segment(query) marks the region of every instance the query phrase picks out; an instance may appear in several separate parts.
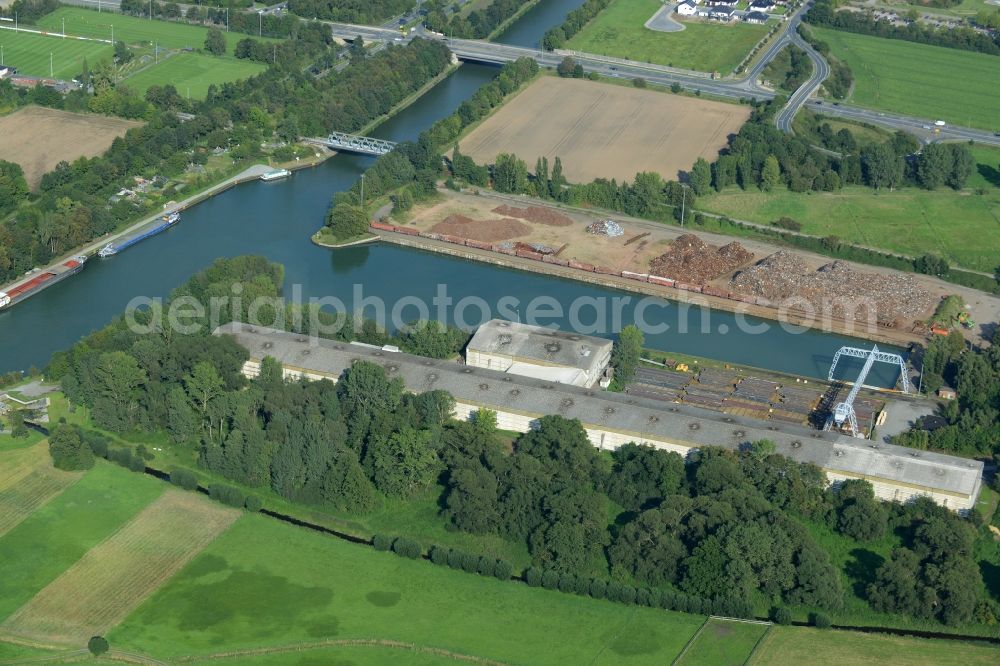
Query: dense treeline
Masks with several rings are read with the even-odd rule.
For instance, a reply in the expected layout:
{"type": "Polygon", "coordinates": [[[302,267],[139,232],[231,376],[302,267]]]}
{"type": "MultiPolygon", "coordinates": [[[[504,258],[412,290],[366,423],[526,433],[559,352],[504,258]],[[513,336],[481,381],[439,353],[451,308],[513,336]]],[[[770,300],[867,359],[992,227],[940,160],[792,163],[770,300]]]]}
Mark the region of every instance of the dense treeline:
{"type": "MultiPolygon", "coordinates": [[[[421,133],[416,142],[402,142],[391,152],[379,157],[365,173],[365,199],[370,201],[386,193],[396,191],[398,197],[411,202],[434,193],[441,168],[440,154],[445,146],[456,139],[464,128],[486,116],[508,96],[538,74],[538,64],[528,57],[503,65],[497,78],[482,86],[468,99],[462,102],[454,113],[438,121],[430,128],[421,133]]],[[[332,228],[347,211],[343,206],[358,206],[361,202],[360,183],[356,183],[351,189],[334,195],[326,224],[332,228]]]]}
{"type": "Polygon", "coordinates": [[[564,22],[560,26],[556,26],[548,30],[544,35],[541,42],[543,47],[548,50],[554,50],[562,48],[568,40],[574,36],[589,22],[611,3],[611,0],[586,0],[582,6],[568,13],[564,22]]]}
{"type": "Polygon", "coordinates": [[[29,24],[35,22],[40,18],[56,10],[60,5],[59,0],[16,0],[0,12],[5,16],[12,17],[16,14],[19,22],[29,24]]]}
{"type": "Polygon", "coordinates": [[[287,9],[297,15],[308,18],[316,18],[340,22],[363,24],[373,24],[380,23],[391,17],[407,12],[414,6],[414,0],[289,0],[287,9]]]}
{"type": "Polygon", "coordinates": [[[19,164],[0,160],[0,215],[4,215],[12,210],[28,196],[28,187],[21,168],[19,164]]]}
{"type": "MultiPolygon", "coordinates": [[[[276,133],[281,140],[294,141],[300,136],[323,136],[331,130],[357,131],[448,67],[451,55],[443,44],[419,39],[406,46],[392,46],[373,56],[354,58],[344,71],[324,77],[314,77],[303,68],[317,59],[332,58],[331,37],[324,25],[302,23],[294,38],[270,48],[275,63],[263,73],[246,81],[211,87],[204,103],[184,100],[171,85],[150,87],[144,101],[95,79],[91,108],[109,98],[135,107],[148,122],[114,141],[105,155],[62,163],[43,177],[37,199],[22,207],[0,226],[0,281],[5,281],[112,230],[144,211],[125,198],[110,204],[110,197],[137,175],[171,177],[181,174],[191,162],[206,162],[209,149],[231,146],[230,155],[239,165],[259,158],[261,143],[276,133]],[[196,118],[181,123],[174,111],[192,112],[196,118]]],[[[0,81],[0,98],[25,94],[0,81]]]]}
{"type": "Polygon", "coordinates": [[[838,11],[835,0],[817,0],[805,15],[804,20],[812,25],[831,28],[861,34],[979,52],[1000,56],[1000,35],[987,35],[965,27],[942,27],[938,28],[916,21],[899,27],[889,20],[877,19],[867,13],[850,11],[838,11]]]}
{"type": "Polygon", "coordinates": [[[140,17],[149,17],[151,12],[153,18],[174,21],[183,21],[194,24],[209,24],[235,32],[279,38],[286,38],[293,35],[301,22],[295,15],[285,12],[260,15],[253,11],[234,11],[236,7],[246,7],[253,3],[247,1],[232,3],[227,2],[193,3],[185,10],[178,4],[173,2],[163,3],[140,0],[122,0],[120,10],[124,14],[140,17]],[[198,4],[206,4],[211,6],[202,7],[198,4]]]}
{"type": "Polygon", "coordinates": [[[955,387],[958,399],[944,404],[939,413],[948,423],[931,431],[919,427],[896,437],[896,443],[916,448],[954,452],[964,455],[993,456],[1000,460],[1000,333],[994,333],[991,346],[984,349],[966,349],[964,340],[960,332],[956,331],[947,336],[934,336],[925,350],[922,365],[922,388],[929,393],[946,384],[955,387]]]}
{"type": "Polygon", "coordinates": [[[472,10],[466,17],[460,12],[453,13],[449,20],[444,11],[445,3],[440,0],[430,0],[423,5],[428,11],[423,23],[430,29],[446,34],[451,37],[481,39],[487,38],[502,24],[511,18],[527,4],[537,2],[537,0],[494,0],[485,7],[472,10]]]}

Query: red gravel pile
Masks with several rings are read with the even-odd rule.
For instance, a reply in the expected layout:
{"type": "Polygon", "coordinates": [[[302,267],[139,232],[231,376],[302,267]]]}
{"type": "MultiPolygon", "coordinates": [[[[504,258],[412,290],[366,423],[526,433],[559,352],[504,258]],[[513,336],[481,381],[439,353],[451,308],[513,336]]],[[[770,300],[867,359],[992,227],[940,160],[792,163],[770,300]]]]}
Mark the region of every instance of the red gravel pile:
{"type": "Polygon", "coordinates": [[[552,226],[569,226],[573,224],[573,220],[567,216],[552,209],[538,206],[529,206],[526,208],[518,208],[504,204],[491,211],[501,215],[523,219],[535,223],[552,226]]]}
{"type": "Polygon", "coordinates": [[[695,235],[685,234],[680,236],[671,243],[667,252],[651,260],[650,267],[651,274],[693,284],[705,284],[723,275],[730,273],[753,258],[753,254],[735,242],[719,247],[708,245],[695,235]]]}
{"type": "Polygon", "coordinates": [[[488,220],[477,220],[461,215],[450,215],[430,229],[431,233],[443,234],[490,243],[502,241],[529,234],[532,229],[520,221],[508,218],[503,218],[488,220]]]}

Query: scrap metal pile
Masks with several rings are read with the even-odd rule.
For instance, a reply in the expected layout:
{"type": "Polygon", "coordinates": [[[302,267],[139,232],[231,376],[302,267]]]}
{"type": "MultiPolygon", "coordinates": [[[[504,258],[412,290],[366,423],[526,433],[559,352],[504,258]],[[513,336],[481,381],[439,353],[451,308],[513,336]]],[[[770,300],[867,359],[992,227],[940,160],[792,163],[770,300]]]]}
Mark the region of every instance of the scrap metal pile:
{"type": "Polygon", "coordinates": [[[776,303],[793,297],[806,300],[817,312],[830,312],[833,316],[848,318],[867,317],[866,309],[870,306],[876,314],[877,320],[884,322],[921,317],[934,305],[934,299],[913,276],[858,271],[845,262],[833,261],[811,272],[801,258],[782,250],[768,256],[753,266],[741,271],[731,281],[731,286],[739,292],[765,298],[776,303]]]}
{"type": "Polygon", "coordinates": [[[624,235],[624,228],[616,221],[608,219],[592,223],[587,227],[587,231],[592,234],[610,237],[618,237],[624,235]]]}
{"type": "Polygon", "coordinates": [[[721,276],[732,272],[752,259],[754,255],[737,242],[718,247],[706,244],[697,236],[690,234],[684,234],[675,239],[665,253],[653,259],[650,264],[650,274],[693,284],[705,284],[721,276]]]}

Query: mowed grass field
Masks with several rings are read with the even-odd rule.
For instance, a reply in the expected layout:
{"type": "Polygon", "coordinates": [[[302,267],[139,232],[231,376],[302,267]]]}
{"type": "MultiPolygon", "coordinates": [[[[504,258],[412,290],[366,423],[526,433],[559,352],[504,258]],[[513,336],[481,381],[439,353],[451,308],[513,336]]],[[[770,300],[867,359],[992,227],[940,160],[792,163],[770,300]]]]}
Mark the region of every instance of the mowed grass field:
{"type": "Polygon", "coordinates": [[[669,664],[705,619],[699,616],[622,605],[467,574],[355,545],[274,521],[260,515],[248,515],[233,525],[108,636],[113,645],[170,660],[185,655],[202,656],[248,648],[315,644],[320,641],[357,639],[389,641],[507,662],[541,664],[612,663],[669,664]]]}
{"type": "Polygon", "coordinates": [[[62,471],[54,468],[46,453],[48,444],[42,443],[29,448],[3,453],[0,457],[0,537],[10,531],[37,509],[52,499],[80,478],[81,474],[62,471]]]}
{"type": "Polygon", "coordinates": [[[769,625],[724,620],[711,617],[678,662],[678,666],[743,666],[760,640],[770,629],[769,625]]]}
{"type": "Polygon", "coordinates": [[[815,666],[868,666],[872,664],[883,666],[993,666],[1000,662],[1000,648],[982,644],[900,637],[881,634],[867,634],[796,627],[775,626],[763,640],[750,661],[750,666],[770,666],[774,664],[809,664],[815,666]]]}
{"type": "Polygon", "coordinates": [[[82,70],[82,63],[85,58],[91,66],[101,60],[110,60],[114,50],[109,44],[34,34],[9,30],[0,30],[0,44],[3,48],[4,64],[16,67],[19,73],[24,75],[69,80],[80,74],[82,70]],[[50,70],[50,54],[52,67],[50,70]]]}
{"type": "Polygon", "coordinates": [[[170,489],[150,504],[112,536],[89,550],[83,557],[7,619],[0,627],[4,631],[35,640],[73,645],[83,644],[91,636],[104,634],[236,520],[242,512],[221,505],[197,494],[170,489]]]}
{"type": "MultiPolygon", "coordinates": [[[[131,45],[141,43],[158,44],[160,48],[177,49],[187,48],[202,49],[209,28],[167,21],[146,19],[109,12],[102,12],[76,7],[62,7],[37,21],[40,28],[61,32],[64,18],[67,35],[71,35],[105,39],[111,39],[111,26],[114,25],[114,39],[131,45]]],[[[224,33],[227,43],[227,51],[231,56],[234,52],[236,42],[249,36],[242,33],[224,33]]],[[[276,41],[267,37],[262,41],[276,41]]]]}
{"type": "Polygon", "coordinates": [[[854,34],[834,30],[813,28],[814,35],[829,44],[834,55],[849,64],[854,73],[856,84],[849,102],[870,108],[906,114],[933,120],[941,119],[951,124],[976,127],[995,131],[1000,130],[1000,107],[997,103],[997,92],[1000,88],[1000,56],[854,34]]]}
{"type": "Polygon", "coordinates": [[[660,0],[615,0],[568,42],[566,48],[586,52],[706,72],[717,71],[724,75],[733,71],[743,60],[755,44],[767,34],[767,26],[736,22],[729,24],[688,19],[684,19],[685,31],[666,33],[648,29],[643,26],[663,4],[660,0]]]}
{"type": "Polygon", "coordinates": [[[909,187],[892,192],[875,192],[869,188],[851,187],[832,193],[795,193],[785,190],[768,193],[730,189],[698,199],[698,209],[767,225],[784,215],[803,223],[803,232],[821,236],[835,235],[844,240],[917,257],[928,252],[941,254],[953,264],[975,270],[991,272],[1000,264],[1000,150],[977,146],[973,151],[977,164],[965,190],[959,193],[945,187],[932,191],[909,187]]]}
{"type": "Polygon", "coordinates": [[[164,490],[164,484],[141,475],[128,473],[107,463],[99,463],[77,482],[26,518],[0,538],[0,577],[3,592],[0,596],[0,621],[5,619],[80,559],[86,552],[118,529],[164,490]]]}
{"type": "Polygon", "coordinates": [[[210,85],[245,79],[264,71],[267,67],[262,64],[232,57],[216,57],[198,53],[183,52],[174,54],[157,64],[142,70],[127,79],[126,84],[130,89],[142,96],[150,86],[172,84],[182,97],[204,98],[210,85]]]}

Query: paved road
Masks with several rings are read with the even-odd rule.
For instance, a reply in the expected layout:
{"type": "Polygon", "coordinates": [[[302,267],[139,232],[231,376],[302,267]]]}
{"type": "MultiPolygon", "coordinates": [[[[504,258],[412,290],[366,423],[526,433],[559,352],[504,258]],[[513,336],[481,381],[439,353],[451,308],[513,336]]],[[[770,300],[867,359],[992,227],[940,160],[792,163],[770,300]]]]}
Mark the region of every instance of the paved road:
{"type": "MultiPolygon", "coordinates": [[[[756,81],[767,62],[789,43],[795,43],[809,52],[814,53],[792,28],[797,26],[800,18],[798,14],[790,18],[787,32],[772,44],[746,77],[736,80],[713,80],[705,74],[645,63],[603,57],[590,54],[573,54],[574,59],[587,71],[614,78],[630,79],[641,77],[652,83],[667,86],[677,83],[685,88],[732,99],[751,98],[762,100],[772,99],[775,94],[756,85],[756,81]]],[[[419,30],[404,38],[396,31],[377,27],[330,23],[334,35],[346,39],[360,35],[366,40],[395,40],[406,41],[416,36],[442,40],[460,59],[495,64],[501,64],[529,56],[544,67],[555,68],[565,55],[561,53],[475,40],[449,39],[437,34],[419,30]]],[[[804,90],[801,95],[793,95],[800,109],[803,105],[824,115],[862,121],[893,129],[902,129],[914,133],[925,141],[940,140],[972,140],[980,143],[1000,146],[1000,137],[988,131],[947,125],[938,134],[923,127],[933,127],[933,120],[880,112],[842,104],[831,104],[809,99],[804,90]]],[[[809,94],[818,86],[816,78],[829,68],[825,62],[814,67],[814,75],[809,82],[813,86],[809,94]]]]}
{"type": "Polygon", "coordinates": [[[827,61],[809,44],[795,32],[790,42],[806,52],[813,64],[812,74],[809,79],[799,86],[790,97],[786,105],[779,112],[776,117],[776,124],[779,129],[788,133],[792,133],[792,123],[796,114],[814,93],[818,90],[822,83],[830,75],[830,67],[827,61]]]}

